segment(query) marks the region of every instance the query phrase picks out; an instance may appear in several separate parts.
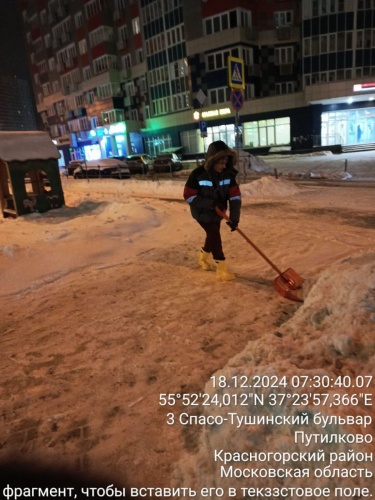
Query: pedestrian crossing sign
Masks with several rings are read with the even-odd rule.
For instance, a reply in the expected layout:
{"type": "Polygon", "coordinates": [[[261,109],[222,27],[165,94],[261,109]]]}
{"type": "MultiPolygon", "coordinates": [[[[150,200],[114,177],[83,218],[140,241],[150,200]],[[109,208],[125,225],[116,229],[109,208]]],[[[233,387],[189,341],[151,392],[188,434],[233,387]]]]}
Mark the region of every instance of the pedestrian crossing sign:
{"type": "Polygon", "coordinates": [[[230,56],[228,56],[228,85],[233,89],[245,89],[244,66],[244,60],[230,56]]]}

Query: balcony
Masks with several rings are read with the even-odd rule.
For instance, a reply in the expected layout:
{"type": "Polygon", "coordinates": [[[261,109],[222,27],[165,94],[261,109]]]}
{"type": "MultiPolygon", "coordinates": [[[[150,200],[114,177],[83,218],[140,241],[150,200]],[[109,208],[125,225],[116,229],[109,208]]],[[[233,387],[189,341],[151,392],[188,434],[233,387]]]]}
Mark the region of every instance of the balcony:
{"type": "Polygon", "coordinates": [[[120,75],[121,80],[127,80],[131,78],[131,68],[125,68],[121,70],[120,75]]]}
{"type": "Polygon", "coordinates": [[[86,108],[82,107],[78,108],[76,108],[74,112],[77,117],[87,116],[87,112],[86,108]]]}
{"type": "Polygon", "coordinates": [[[259,31],[257,28],[253,27],[249,27],[245,28],[241,28],[242,33],[240,34],[247,40],[253,41],[258,40],[259,36],[259,31]]]}
{"type": "Polygon", "coordinates": [[[276,27],[276,33],[278,40],[288,40],[292,38],[292,27],[290,26],[280,26],[276,27]]]}
{"type": "Polygon", "coordinates": [[[120,39],[119,41],[118,39],[116,46],[117,46],[117,50],[121,51],[127,48],[127,41],[122,39],[120,39]]]}
{"type": "Polygon", "coordinates": [[[74,83],[70,85],[70,91],[71,93],[81,91],[81,84],[79,83],[74,83]]]}
{"type": "Polygon", "coordinates": [[[60,20],[68,16],[69,14],[69,6],[70,5],[66,4],[63,6],[58,6],[56,10],[56,17],[60,20]]]}
{"type": "Polygon", "coordinates": [[[113,13],[113,20],[116,21],[117,21],[125,17],[125,9],[115,9],[113,13]]]}
{"type": "Polygon", "coordinates": [[[80,87],[82,87],[80,83],[72,83],[74,84],[64,86],[62,89],[62,91],[63,95],[67,95],[71,94],[75,92],[79,92],[83,89],[80,87]]]}
{"type": "Polygon", "coordinates": [[[291,63],[287,63],[285,64],[280,64],[279,67],[280,76],[293,74],[293,64],[291,63]]]}
{"type": "Polygon", "coordinates": [[[260,69],[259,64],[251,64],[253,65],[248,65],[248,67],[247,74],[250,76],[260,76],[260,69]]]}

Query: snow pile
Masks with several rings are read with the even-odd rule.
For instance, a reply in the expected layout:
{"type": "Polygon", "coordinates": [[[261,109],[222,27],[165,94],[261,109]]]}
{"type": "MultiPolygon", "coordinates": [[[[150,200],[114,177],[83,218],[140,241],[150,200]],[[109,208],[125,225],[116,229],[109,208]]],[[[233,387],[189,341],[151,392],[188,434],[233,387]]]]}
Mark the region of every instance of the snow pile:
{"type": "Polygon", "coordinates": [[[63,189],[73,193],[82,192],[88,193],[92,192],[104,194],[147,197],[156,198],[160,198],[183,199],[183,189],[184,185],[182,182],[171,180],[144,180],[128,179],[124,180],[110,179],[99,179],[81,180],[63,179],[63,189]]]}
{"type": "Polygon", "coordinates": [[[250,170],[248,171],[252,171],[258,173],[263,173],[272,171],[272,167],[262,159],[254,155],[250,155],[250,170]]]}
{"type": "Polygon", "coordinates": [[[267,173],[271,172],[272,168],[262,159],[257,156],[251,154],[241,150],[239,154],[237,168],[240,173],[245,173],[243,172],[249,173],[253,172],[258,173],[267,173]]]}
{"type": "Polygon", "coordinates": [[[302,160],[304,160],[304,158],[315,159],[313,158],[323,156],[328,157],[332,157],[333,155],[332,151],[328,150],[325,150],[321,151],[316,151],[309,153],[305,153],[297,154],[299,153],[289,154],[273,154],[268,157],[268,158],[277,159],[286,159],[289,161],[294,161],[298,162],[302,160]]]}
{"type": "MultiPolygon", "coordinates": [[[[329,457],[352,450],[360,456],[375,451],[374,443],[365,442],[357,443],[327,441],[306,443],[296,437],[296,432],[311,435],[371,434],[370,427],[362,425],[364,416],[375,418],[375,411],[373,405],[365,405],[361,393],[373,393],[374,384],[367,385],[370,376],[375,376],[375,345],[373,339],[375,320],[375,254],[367,254],[338,262],[322,274],[309,293],[304,304],[290,320],[254,341],[250,341],[244,350],[214,375],[226,377],[228,386],[214,388],[211,380],[206,384],[204,392],[223,402],[230,398],[231,404],[201,406],[204,416],[229,418],[219,425],[207,425],[202,429],[197,454],[184,457],[175,469],[176,485],[188,485],[196,490],[203,487],[228,488],[285,487],[306,487],[315,488],[353,487],[372,488],[373,480],[360,475],[333,477],[315,474],[315,470],[329,466],[329,457]],[[310,453],[324,451],[324,461],[305,460],[281,462],[273,460],[250,460],[245,458],[229,461],[226,465],[215,457],[215,450],[246,455],[266,452],[281,453],[310,453]],[[292,476],[265,477],[261,475],[249,475],[253,469],[292,469],[292,476]],[[323,425],[320,417],[336,416],[355,416],[356,424],[351,419],[345,426],[336,421],[323,425]],[[309,419],[303,423],[290,424],[288,420],[303,415],[309,419]],[[249,387],[258,375],[265,378],[259,388],[249,387]],[[276,384],[272,388],[268,383],[272,376],[274,381],[289,380],[288,385],[276,384]],[[222,472],[223,465],[226,471],[236,469],[236,475],[228,478],[222,472]],[[265,399],[255,405],[255,397],[246,399],[248,392],[265,399]],[[234,377],[245,383],[243,388],[234,388],[234,377]],[[271,424],[271,419],[286,419],[282,425],[271,424]],[[299,469],[309,470],[309,477],[301,477],[299,469]],[[350,381],[343,386],[334,383],[344,378],[350,381]],[[229,414],[236,415],[236,420],[232,425],[229,414]],[[248,420],[240,425],[237,416],[248,420]],[[268,417],[268,423],[263,423],[261,417],[268,417]],[[291,384],[292,377],[301,383],[291,384]],[[292,395],[281,399],[286,392],[292,395]],[[352,404],[344,403],[352,397],[352,404]],[[304,387],[304,377],[309,377],[304,387]],[[246,404],[240,404],[242,396],[246,404]],[[260,418],[255,424],[253,418],[260,418]]],[[[343,469],[365,468],[375,474],[375,463],[358,458],[359,462],[342,459],[331,466],[343,469]]]]}
{"type": "Polygon", "coordinates": [[[350,153],[334,154],[329,151],[320,151],[307,154],[279,155],[270,155],[264,158],[273,169],[276,168],[279,174],[293,178],[309,178],[343,180],[373,180],[374,176],[374,151],[365,151],[357,153],[350,153]]]}
{"type": "Polygon", "coordinates": [[[348,172],[344,171],[339,171],[341,172],[335,172],[331,174],[327,174],[321,173],[310,172],[310,178],[323,179],[339,180],[343,181],[348,180],[353,180],[353,175],[348,172]]]}
{"type": "Polygon", "coordinates": [[[293,196],[300,193],[301,189],[290,181],[279,178],[279,179],[270,176],[266,176],[254,181],[250,183],[244,184],[241,185],[241,192],[243,196],[268,198],[269,197],[276,197],[293,196]]]}
{"type": "MultiPolygon", "coordinates": [[[[112,179],[94,179],[87,182],[87,180],[70,180],[63,182],[63,190],[72,193],[85,192],[88,196],[92,192],[111,195],[146,197],[164,199],[162,198],[181,200],[183,199],[183,194],[184,182],[169,180],[159,180],[155,181],[147,180],[125,180],[121,181],[112,179]]],[[[266,176],[262,178],[248,183],[241,184],[241,191],[243,196],[256,197],[261,197],[265,198],[279,196],[292,196],[301,192],[301,189],[295,185],[290,181],[279,178],[279,180],[271,176],[266,176]]]]}
{"type": "Polygon", "coordinates": [[[351,174],[348,172],[342,172],[339,176],[341,180],[351,180],[353,178],[352,174],[351,174]]]}

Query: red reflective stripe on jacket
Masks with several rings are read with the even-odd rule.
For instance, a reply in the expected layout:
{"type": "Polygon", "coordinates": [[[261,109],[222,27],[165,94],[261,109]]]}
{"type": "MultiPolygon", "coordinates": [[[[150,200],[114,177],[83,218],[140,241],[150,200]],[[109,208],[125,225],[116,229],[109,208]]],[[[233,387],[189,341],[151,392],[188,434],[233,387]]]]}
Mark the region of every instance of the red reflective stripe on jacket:
{"type": "Polygon", "coordinates": [[[238,185],[234,185],[229,188],[229,198],[237,197],[241,197],[241,193],[240,188],[238,185]]]}
{"type": "Polygon", "coordinates": [[[198,194],[198,190],[188,187],[190,186],[185,186],[183,195],[185,200],[186,201],[193,196],[195,196],[198,194]]]}

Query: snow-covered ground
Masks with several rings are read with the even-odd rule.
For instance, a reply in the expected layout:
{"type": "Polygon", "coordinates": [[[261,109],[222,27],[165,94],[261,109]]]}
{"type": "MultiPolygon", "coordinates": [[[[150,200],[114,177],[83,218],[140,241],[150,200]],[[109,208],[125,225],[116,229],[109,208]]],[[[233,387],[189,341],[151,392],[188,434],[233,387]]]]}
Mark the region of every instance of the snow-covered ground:
{"type": "MultiPolygon", "coordinates": [[[[188,487],[198,491],[196,499],[205,498],[200,488],[218,488],[214,497],[229,498],[228,489],[247,488],[330,488],[366,488],[374,495],[374,461],[361,461],[362,455],[375,451],[367,436],[373,434],[374,354],[375,310],[374,189],[363,183],[326,187],[313,183],[295,183],[287,174],[305,168],[307,173],[324,168],[337,175],[336,160],[345,173],[344,158],[302,157],[298,168],[295,157],[266,157],[270,175],[241,183],[243,206],[240,227],[282,271],[291,268],[305,278],[302,293],[304,303],[290,301],[277,294],[272,284],[277,274],[240,235],[223,226],[223,241],[229,267],[238,277],[234,282],[217,282],[214,272],[204,272],[197,267],[197,255],[204,236],[182,199],[183,177],[147,180],[62,180],[67,206],[46,213],[0,220],[1,328],[2,370],[0,392],[2,422],[0,460],[14,457],[79,469],[84,474],[98,471],[119,486],[188,487]],[[247,460],[249,453],[302,453],[299,461],[247,460]],[[225,451],[236,471],[234,477],[224,477],[220,458],[225,451]],[[318,453],[322,461],[304,461],[304,453],[318,453]],[[258,470],[272,476],[271,470],[282,470],[274,477],[256,476],[258,470]],[[169,399],[170,405],[164,405],[164,394],[185,395],[169,399]],[[332,468],[344,471],[342,476],[328,477],[332,468]],[[347,434],[359,435],[358,442],[344,441],[347,434]],[[319,477],[330,458],[335,462],[319,477]],[[207,425],[187,419],[199,416],[207,425]],[[356,461],[344,453],[354,449],[356,461]],[[272,175],[274,168],[283,174],[277,179],[272,175]],[[310,443],[300,441],[303,431],[310,443]]],[[[354,180],[373,179],[373,154],[361,153],[349,157],[346,170],[354,180]]],[[[313,498],[308,491],[297,498],[313,498]]]]}

